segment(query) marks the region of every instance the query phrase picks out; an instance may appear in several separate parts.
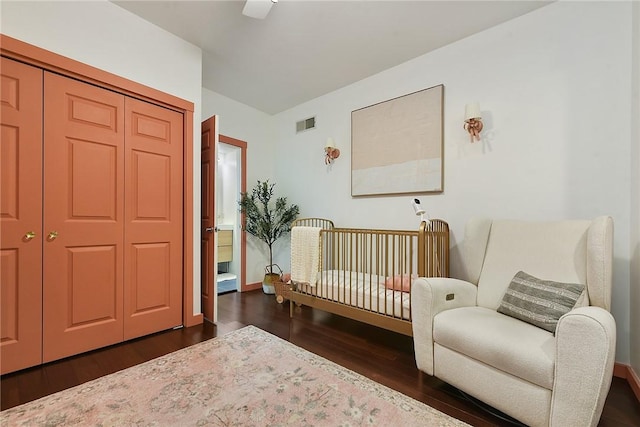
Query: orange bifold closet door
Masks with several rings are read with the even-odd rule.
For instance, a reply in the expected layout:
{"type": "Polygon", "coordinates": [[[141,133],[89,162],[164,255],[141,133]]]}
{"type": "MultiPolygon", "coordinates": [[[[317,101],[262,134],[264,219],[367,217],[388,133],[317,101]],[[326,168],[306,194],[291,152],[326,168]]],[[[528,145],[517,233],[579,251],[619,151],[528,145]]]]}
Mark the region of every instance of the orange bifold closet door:
{"type": "Polygon", "coordinates": [[[123,341],[124,172],[124,95],[49,73],[45,73],[44,88],[44,205],[43,358],[45,362],[123,341]]]}
{"type": "Polygon", "coordinates": [[[1,86],[0,187],[0,234],[1,318],[0,363],[3,374],[42,363],[42,264],[42,82],[43,70],[1,57],[1,86]]]}
{"type": "Polygon", "coordinates": [[[44,157],[44,208],[43,355],[46,362],[180,325],[182,320],[182,117],[180,113],[130,98],[114,92],[45,72],[44,157]]]}
{"type": "Polygon", "coordinates": [[[125,319],[125,340],[180,325],[182,321],[182,282],[183,178],[183,119],[180,113],[127,97],[126,101],[125,198],[125,295],[124,301],[125,319]]]}

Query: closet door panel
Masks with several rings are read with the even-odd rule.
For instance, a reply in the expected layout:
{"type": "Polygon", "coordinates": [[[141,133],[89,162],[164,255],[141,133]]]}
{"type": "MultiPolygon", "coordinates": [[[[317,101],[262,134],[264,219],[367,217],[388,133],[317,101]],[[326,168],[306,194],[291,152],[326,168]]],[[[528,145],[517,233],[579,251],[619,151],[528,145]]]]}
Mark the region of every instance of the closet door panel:
{"type": "Polygon", "coordinates": [[[183,117],[180,113],[127,97],[125,104],[126,111],[125,198],[125,290],[124,301],[125,323],[125,340],[181,325],[182,321],[182,191],[183,117]]]}
{"type": "Polygon", "coordinates": [[[0,163],[0,288],[0,369],[3,374],[39,364],[42,360],[42,209],[42,90],[43,70],[1,57],[1,83],[0,98],[1,108],[0,163]]]}
{"type": "Polygon", "coordinates": [[[44,88],[45,99],[44,134],[44,240],[43,323],[44,344],[43,357],[45,362],[123,341],[123,251],[124,217],[124,96],[113,92],[50,73],[45,73],[44,88]]]}

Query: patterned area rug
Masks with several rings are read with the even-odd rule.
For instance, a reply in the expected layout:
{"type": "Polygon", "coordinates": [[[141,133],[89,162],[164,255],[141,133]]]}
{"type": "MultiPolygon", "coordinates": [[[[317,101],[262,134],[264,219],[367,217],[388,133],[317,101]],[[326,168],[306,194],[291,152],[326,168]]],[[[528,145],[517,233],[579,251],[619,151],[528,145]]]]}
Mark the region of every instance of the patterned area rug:
{"type": "Polygon", "coordinates": [[[15,426],[101,425],[108,426],[152,425],[183,426],[191,425],[204,426],[357,426],[364,425],[387,426],[463,426],[467,425],[428,406],[257,328],[248,326],[211,340],[203,342],[145,363],[5,411],[0,413],[0,425],[15,426]]]}

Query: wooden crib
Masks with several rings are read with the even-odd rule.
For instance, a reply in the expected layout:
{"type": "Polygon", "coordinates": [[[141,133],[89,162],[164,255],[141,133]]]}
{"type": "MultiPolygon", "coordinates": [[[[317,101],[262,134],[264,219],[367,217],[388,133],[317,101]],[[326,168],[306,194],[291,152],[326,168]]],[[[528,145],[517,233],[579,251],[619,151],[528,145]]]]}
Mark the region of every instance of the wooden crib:
{"type": "Polygon", "coordinates": [[[293,226],[321,227],[319,242],[319,265],[316,283],[306,284],[293,282],[288,296],[290,300],[290,316],[294,314],[294,304],[309,306],[407,335],[412,335],[411,320],[411,281],[417,277],[449,277],[449,229],[446,221],[436,220],[422,223],[417,231],[344,228],[335,228],[330,220],[318,218],[306,218],[294,222],[293,226]]]}

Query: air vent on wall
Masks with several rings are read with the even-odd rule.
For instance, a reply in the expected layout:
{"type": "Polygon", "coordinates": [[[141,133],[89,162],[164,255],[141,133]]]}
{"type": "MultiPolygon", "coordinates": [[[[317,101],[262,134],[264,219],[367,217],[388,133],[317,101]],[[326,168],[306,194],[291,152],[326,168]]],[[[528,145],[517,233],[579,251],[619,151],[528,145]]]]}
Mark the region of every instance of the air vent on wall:
{"type": "Polygon", "coordinates": [[[315,117],[312,117],[296,122],[296,133],[297,133],[315,128],[315,117]]]}

